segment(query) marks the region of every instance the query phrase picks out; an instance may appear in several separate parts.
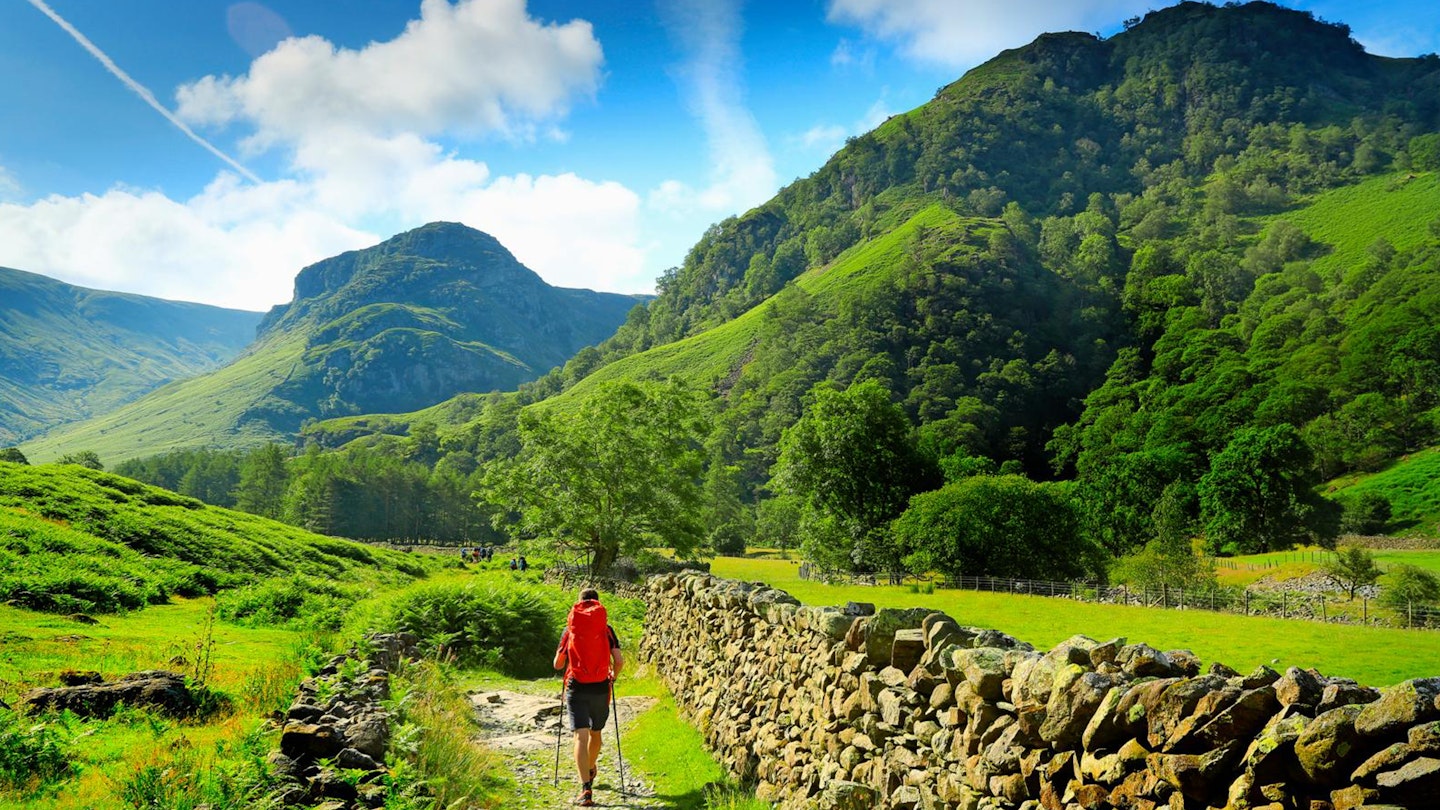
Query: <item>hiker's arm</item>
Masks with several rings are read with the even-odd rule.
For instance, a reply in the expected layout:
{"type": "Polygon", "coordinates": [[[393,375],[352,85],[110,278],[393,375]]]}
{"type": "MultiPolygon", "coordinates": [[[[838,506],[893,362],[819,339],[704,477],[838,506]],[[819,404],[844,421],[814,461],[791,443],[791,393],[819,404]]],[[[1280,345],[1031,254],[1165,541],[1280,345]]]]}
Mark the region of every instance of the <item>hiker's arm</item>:
{"type": "Polygon", "coordinates": [[[560,642],[557,647],[553,664],[553,668],[558,671],[566,669],[568,664],[566,653],[566,642],[567,633],[563,633],[560,642]]]}
{"type": "Polygon", "coordinates": [[[611,648],[611,661],[612,677],[618,677],[623,668],[624,662],[624,655],[618,647],[611,648]]]}

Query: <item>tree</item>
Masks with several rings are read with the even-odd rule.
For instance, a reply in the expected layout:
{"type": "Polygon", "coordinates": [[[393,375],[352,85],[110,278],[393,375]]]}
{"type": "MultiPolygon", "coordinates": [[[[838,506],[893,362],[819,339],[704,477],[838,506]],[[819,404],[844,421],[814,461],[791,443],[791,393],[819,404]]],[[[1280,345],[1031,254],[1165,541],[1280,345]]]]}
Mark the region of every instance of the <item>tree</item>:
{"type": "Polygon", "coordinates": [[[497,506],[496,529],[512,521],[511,534],[534,536],[554,546],[580,549],[588,556],[592,572],[606,571],[622,553],[633,553],[649,546],[665,546],[687,555],[706,539],[701,514],[701,479],[705,459],[699,442],[708,430],[708,411],[697,393],[672,380],[669,384],[621,382],[601,386],[572,411],[558,406],[523,412],[520,421],[521,452],[514,461],[494,463],[475,496],[497,506]]]}
{"type": "Polygon", "coordinates": [[[236,504],[238,509],[272,519],[282,519],[284,512],[286,491],[289,484],[289,472],[286,465],[286,452],[281,444],[271,443],[257,449],[248,454],[241,465],[240,480],[236,490],[236,504]]]}
{"type": "Polygon", "coordinates": [[[99,471],[103,471],[104,467],[96,452],[91,450],[83,450],[62,455],[55,463],[60,464],[73,464],[99,471]]]}
{"type": "Polygon", "coordinates": [[[1054,486],[1036,483],[1018,475],[977,475],[947,485],[939,490],[915,495],[902,515],[894,521],[895,543],[906,551],[905,563],[916,574],[937,570],[949,576],[989,576],[1046,579],[1068,579],[1086,575],[1095,557],[1095,548],[1081,537],[1079,517],[1070,502],[1054,486]]]}
{"type": "Polygon", "coordinates": [[[1382,589],[1378,600],[1387,607],[1408,614],[1416,606],[1428,606],[1440,599],[1440,579],[1428,571],[1409,564],[1401,564],[1394,567],[1381,578],[1382,589]]]}
{"type": "Polygon", "coordinates": [[[7,447],[0,450],[0,461],[25,465],[28,465],[28,460],[21,450],[16,447],[7,447]]]}
{"type": "Polygon", "coordinates": [[[772,485],[780,492],[802,500],[812,515],[801,523],[812,528],[802,545],[808,558],[820,563],[848,561],[850,571],[885,569],[894,574],[903,571],[903,557],[888,539],[888,524],[904,510],[911,496],[937,482],[938,469],[917,451],[908,419],[892,401],[888,390],[874,379],[856,383],[842,392],[822,384],[811,390],[813,399],[799,420],[783,432],[772,485]]]}
{"type": "Polygon", "coordinates": [[[1376,564],[1370,551],[1364,547],[1349,545],[1338,549],[1334,560],[1327,562],[1322,569],[1327,577],[1347,591],[1350,600],[1353,600],[1356,592],[1360,587],[1373,584],[1378,580],[1382,573],[1376,564]]]}
{"type": "Polygon", "coordinates": [[[1313,539],[1329,540],[1335,533],[1328,524],[1335,516],[1334,505],[1321,499],[1312,489],[1318,482],[1311,452],[1292,425],[1285,423],[1267,428],[1244,428],[1236,432],[1227,446],[1213,458],[1210,471],[1199,481],[1201,515],[1211,553],[1255,553],[1285,548],[1313,539]]]}

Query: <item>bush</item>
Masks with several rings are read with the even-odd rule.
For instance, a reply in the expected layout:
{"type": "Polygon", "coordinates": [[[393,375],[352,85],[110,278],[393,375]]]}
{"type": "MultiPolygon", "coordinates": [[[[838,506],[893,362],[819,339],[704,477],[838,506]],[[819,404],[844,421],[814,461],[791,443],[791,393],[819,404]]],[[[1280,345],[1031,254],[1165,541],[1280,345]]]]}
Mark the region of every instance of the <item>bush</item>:
{"type": "Polygon", "coordinates": [[[992,576],[1039,579],[1072,579],[1090,574],[1096,549],[1080,535],[1078,517],[1070,502],[1055,488],[1012,475],[982,475],[963,479],[937,490],[913,496],[906,511],[892,524],[896,542],[907,555],[906,563],[916,574],[937,570],[949,576],[992,576]]]}
{"type": "Polygon", "coordinates": [[[1378,492],[1366,491],[1353,498],[1341,500],[1343,510],[1341,524],[1342,533],[1370,535],[1383,533],[1392,516],[1392,504],[1386,496],[1378,492]]]}
{"type": "Polygon", "coordinates": [[[508,583],[503,585],[449,584],[427,586],[404,593],[381,614],[376,631],[410,630],[420,636],[427,652],[443,659],[451,659],[463,666],[485,666],[519,677],[548,674],[564,617],[564,606],[557,595],[540,588],[508,583]]]}
{"type": "Polygon", "coordinates": [[[359,595],[353,590],[310,577],[296,575],[289,578],[277,578],[222,593],[216,598],[220,618],[239,624],[276,626],[297,625],[329,630],[338,629],[345,611],[357,601],[359,595]]]}
{"type": "Polygon", "coordinates": [[[57,722],[34,722],[11,711],[0,709],[0,788],[21,792],[30,792],[59,780],[69,774],[72,767],[68,753],[69,739],[61,730],[63,726],[57,722]]]}
{"type": "Polygon", "coordinates": [[[1383,589],[1378,600],[1385,606],[1400,611],[1405,611],[1411,606],[1428,606],[1440,599],[1440,579],[1428,571],[1412,565],[1399,564],[1379,579],[1383,589]]]}

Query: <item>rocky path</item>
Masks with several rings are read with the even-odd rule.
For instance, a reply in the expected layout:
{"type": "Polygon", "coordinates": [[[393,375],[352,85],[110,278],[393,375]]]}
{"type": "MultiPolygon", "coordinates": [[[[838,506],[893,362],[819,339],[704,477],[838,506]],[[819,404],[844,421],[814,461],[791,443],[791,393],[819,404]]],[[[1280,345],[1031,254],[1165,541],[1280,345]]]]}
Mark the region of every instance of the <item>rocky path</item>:
{"type": "MultiPolygon", "coordinates": [[[[473,692],[471,698],[482,733],[480,738],[484,745],[506,756],[518,787],[512,807],[522,810],[553,810],[570,807],[578,791],[573,762],[573,737],[561,730],[562,711],[558,695],[547,696],[503,690],[473,692]],[[560,740],[559,785],[555,784],[557,733],[560,740]]],[[[604,735],[604,744],[594,791],[595,806],[623,810],[663,810],[669,808],[668,803],[656,797],[644,776],[626,762],[624,788],[622,793],[613,718],[604,735]]],[[[644,696],[619,698],[618,712],[623,728],[655,705],[655,698],[644,696]]]]}

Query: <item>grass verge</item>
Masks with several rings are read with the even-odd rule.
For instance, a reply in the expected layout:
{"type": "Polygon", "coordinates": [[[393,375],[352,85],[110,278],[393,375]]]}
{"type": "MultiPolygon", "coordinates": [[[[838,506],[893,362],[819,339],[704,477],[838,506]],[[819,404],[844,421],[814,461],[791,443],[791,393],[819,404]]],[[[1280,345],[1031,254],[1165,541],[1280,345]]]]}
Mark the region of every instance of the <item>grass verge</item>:
{"type": "Polygon", "coordinates": [[[1410,678],[1440,676],[1440,633],[1231,615],[1198,610],[1169,610],[1087,603],[1060,599],[962,591],[938,591],[930,595],[910,593],[904,586],[832,586],[799,579],[797,564],[788,561],[715,558],[711,570],[718,576],[766,583],[789,592],[808,605],[831,605],[854,601],[871,602],[880,607],[931,607],[967,624],[995,628],[1046,649],[1079,632],[1100,639],[1120,637],[1166,649],[1189,648],[1207,662],[1218,661],[1244,671],[1259,665],[1313,667],[1328,675],[1347,677],[1375,686],[1387,686],[1410,678]]]}

